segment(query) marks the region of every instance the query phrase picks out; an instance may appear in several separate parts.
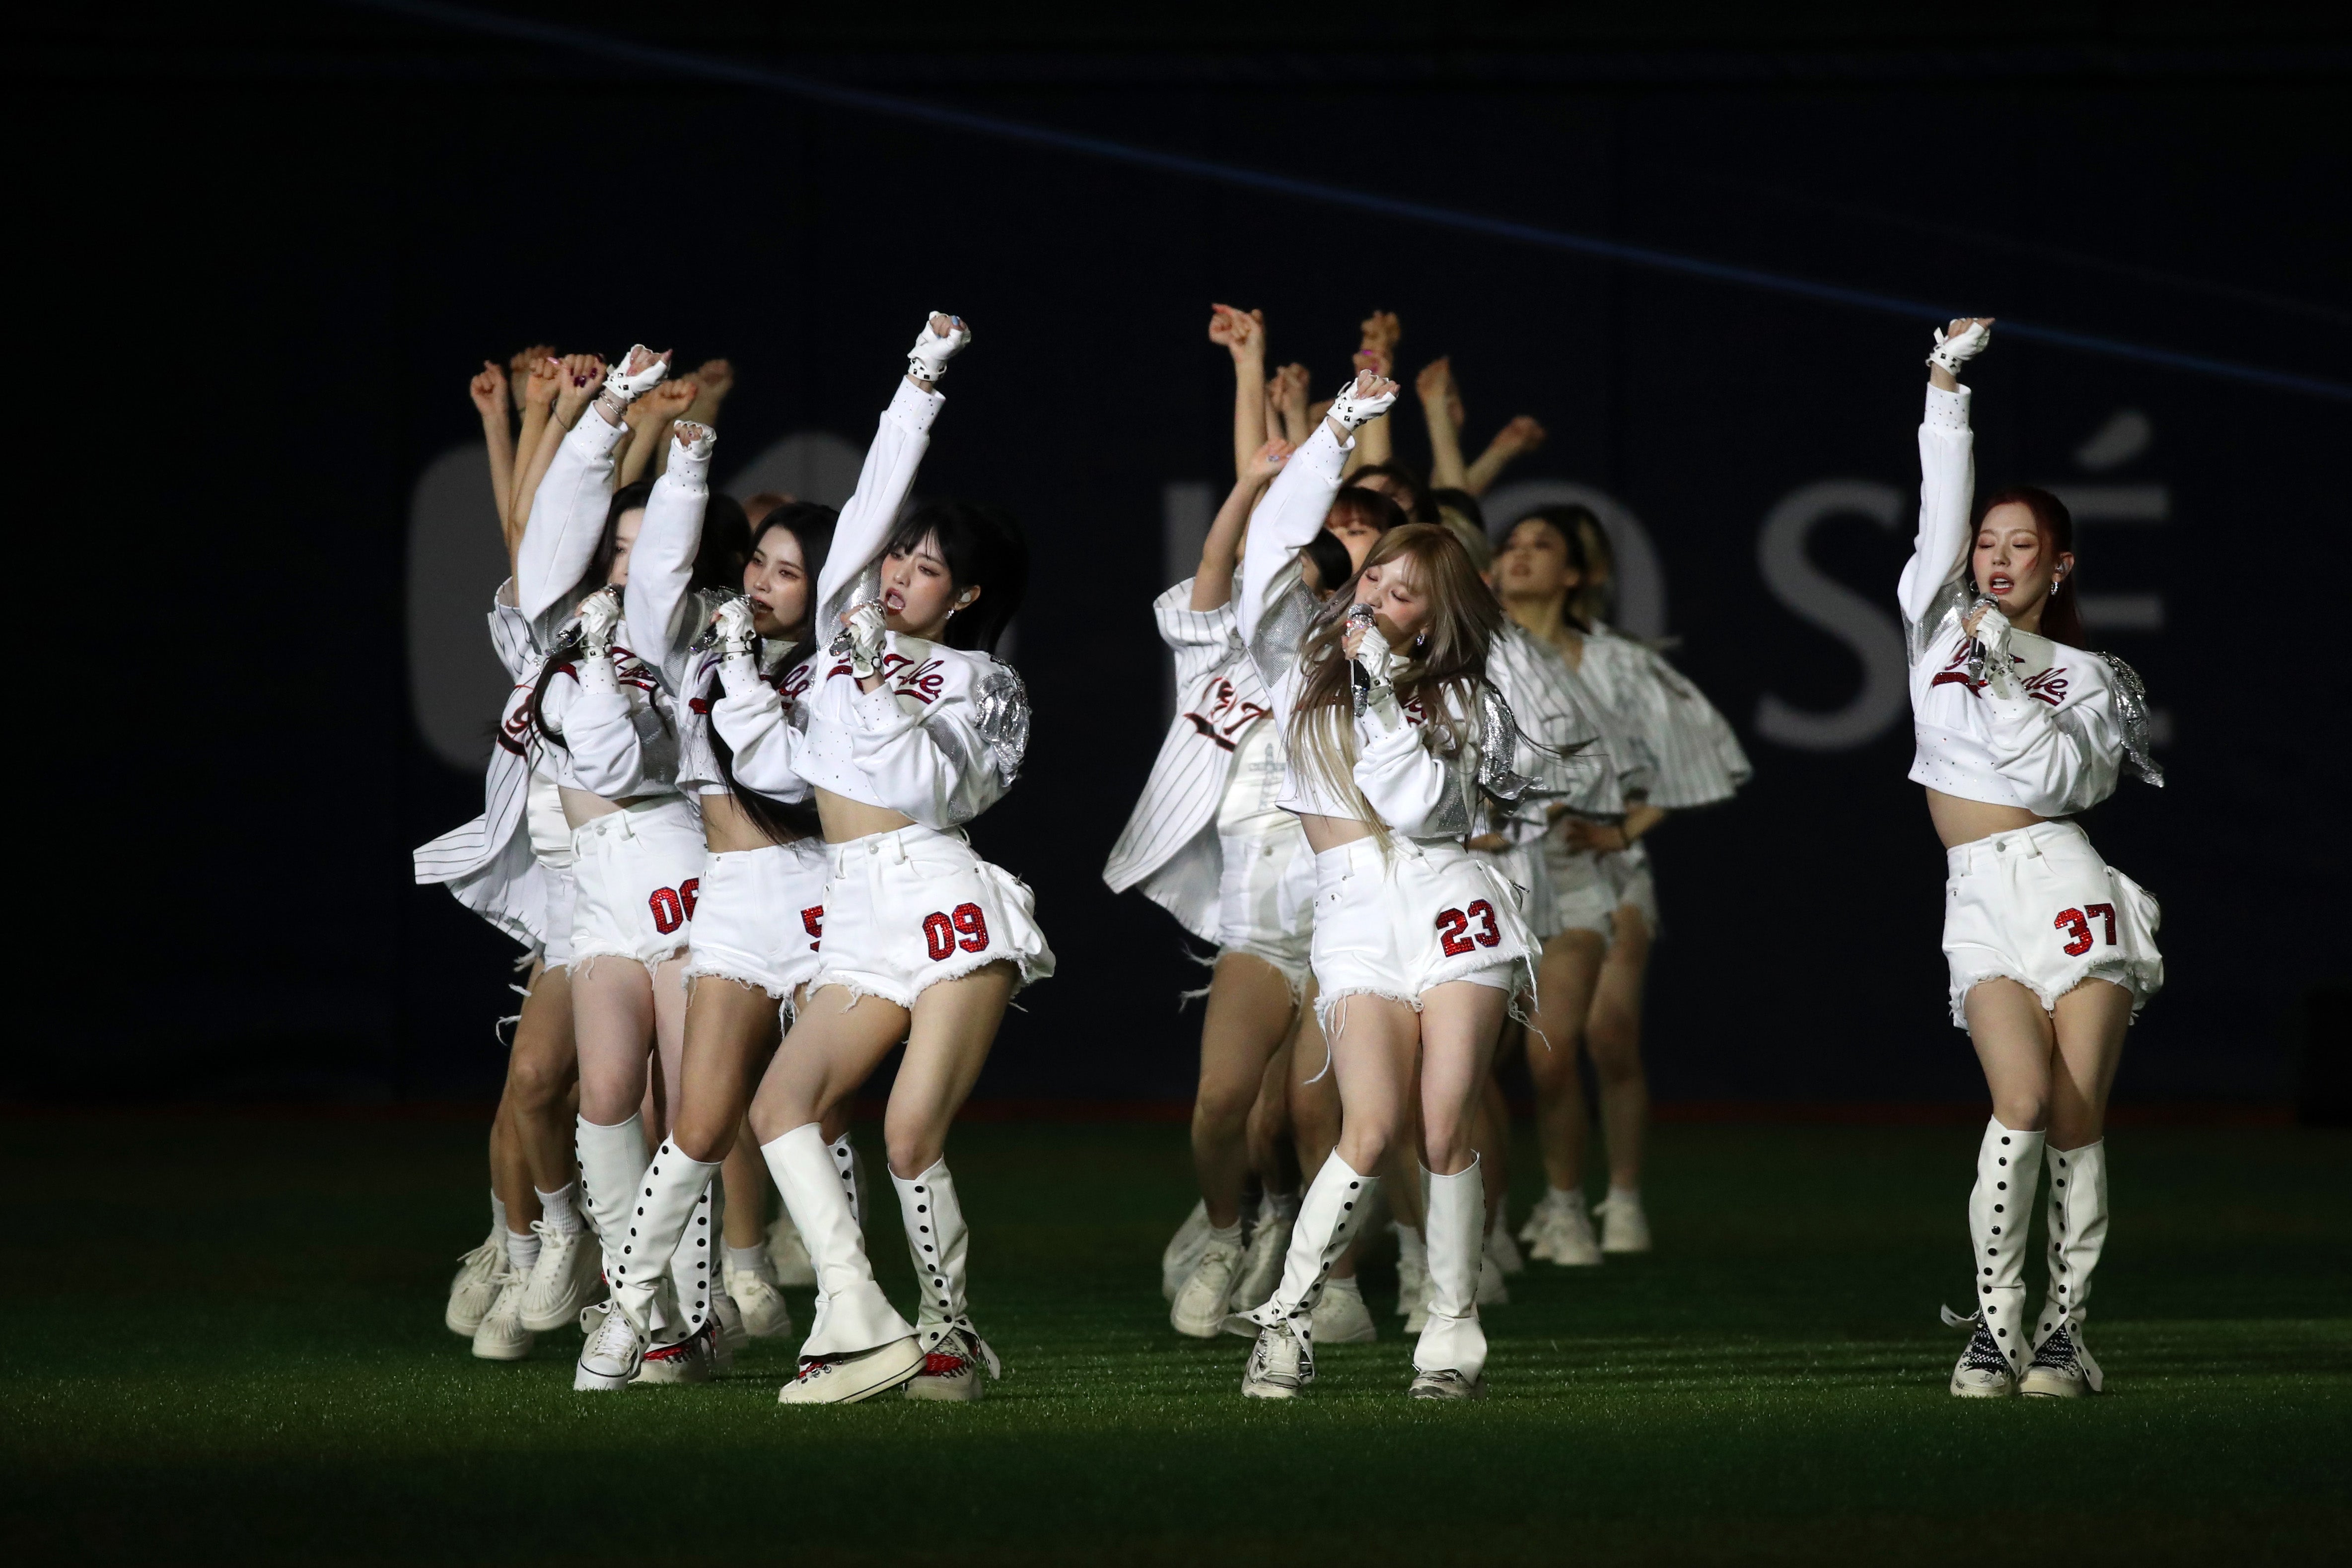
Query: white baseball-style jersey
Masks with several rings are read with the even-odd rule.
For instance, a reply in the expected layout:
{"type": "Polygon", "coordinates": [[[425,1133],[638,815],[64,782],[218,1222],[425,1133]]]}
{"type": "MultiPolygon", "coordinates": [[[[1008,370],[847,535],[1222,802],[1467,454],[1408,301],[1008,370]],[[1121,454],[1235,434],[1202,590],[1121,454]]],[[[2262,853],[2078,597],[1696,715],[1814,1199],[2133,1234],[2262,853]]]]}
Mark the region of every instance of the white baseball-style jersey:
{"type": "Polygon", "coordinates": [[[1218,941],[1223,861],[1220,829],[1225,818],[1244,812],[1249,801],[1229,797],[1258,790],[1265,806],[1276,806],[1281,791],[1282,755],[1270,698],[1243,648],[1232,602],[1202,612],[1190,609],[1192,578],[1165,591],[1153,603],[1155,623],[1174,661],[1179,706],[1144,789],[1104,869],[1104,881],[1116,893],[1137,887],[1203,941],[1218,941]]]}
{"type": "Polygon", "coordinates": [[[1922,469],[1921,504],[1914,549],[1897,590],[1906,626],[1916,747],[1909,779],[1950,796],[2024,809],[2047,819],[2073,815],[2112,794],[2126,758],[2151,784],[2162,779],[2148,754],[2144,694],[2136,674],[2124,663],[2018,630],[2009,632],[2005,667],[1961,627],[1973,598],[1969,559],[1972,543],[1973,440],[1968,387],[1948,392],[1930,385],[1918,440],[1922,469]]]}

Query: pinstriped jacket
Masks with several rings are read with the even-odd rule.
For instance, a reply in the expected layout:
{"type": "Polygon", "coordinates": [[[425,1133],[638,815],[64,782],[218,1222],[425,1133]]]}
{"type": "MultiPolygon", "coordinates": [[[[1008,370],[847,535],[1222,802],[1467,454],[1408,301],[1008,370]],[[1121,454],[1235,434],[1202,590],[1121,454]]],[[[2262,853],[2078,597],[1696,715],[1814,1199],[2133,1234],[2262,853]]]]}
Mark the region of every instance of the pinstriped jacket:
{"type": "Polygon", "coordinates": [[[1164,591],[1152,604],[1156,624],[1174,660],[1179,706],[1140,798],[1105,866],[1104,879],[1115,893],[1137,887],[1204,942],[1216,940],[1222,853],[1216,823],[1239,747],[1255,726],[1272,721],[1272,703],[1242,644],[1232,602],[1205,612],[1189,608],[1193,580],[1189,578],[1164,591]]]}

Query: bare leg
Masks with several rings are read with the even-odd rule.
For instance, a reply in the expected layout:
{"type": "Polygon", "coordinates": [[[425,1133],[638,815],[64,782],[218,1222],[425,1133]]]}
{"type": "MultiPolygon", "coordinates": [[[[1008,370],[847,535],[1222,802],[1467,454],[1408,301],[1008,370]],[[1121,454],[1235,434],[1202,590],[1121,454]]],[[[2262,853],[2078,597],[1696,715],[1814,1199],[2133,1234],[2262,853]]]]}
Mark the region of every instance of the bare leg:
{"type": "Polygon", "coordinates": [[[911,1180],[942,1159],[948,1131],[983,1067],[1014,986],[1016,975],[1010,964],[995,964],[960,978],[928,987],[915,1000],[906,1050],[885,1114],[885,1144],[893,1174],[911,1180]]]}
{"type": "MultiPolygon", "coordinates": [[[[1341,1124],[1341,1108],[1336,1072],[1327,1070],[1330,1063],[1329,1049],[1315,1014],[1316,984],[1309,979],[1291,1051],[1287,1104],[1302,1181],[1310,1185],[1336,1147],[1341,1124]]],[[[1330,1278],[1351,1279],[1357,1271],[1357,1248],[1352,1241],[1330,1269],[1330,1278]]]]}
{"type": "Polygon", "coordinates": [[[1635,1189],[1640,1184],[1650,1099],[1641,1055],[1641,1024],[1643,979],[1653,938],[1641,911],[1626,904],[1614,912],[1614,938],[1602,963],[1587,1022],[1584,1041],[1596,1069],[1612,1189],[1635,1189]]]}
{"type": "Polygon", "coordinates": [[[660,1124],[647,1121],[647,1137],[656,1142],[669,1132],[669,1120],[679,1100],[688,995],[684,981],[685,956],[684,951],[655,967],[651,977],[655,1028],[654,1038],[663,1093],[660,1124]]]}
{"type": "Polygon", "coordinates": [[[520,1138],[515,1131],[513,1111],[503,1097],[493,1121],[489,1143],[489,1158],[492,1188],[505,1207],[507,1229],[517,1236],[528,1236],[530,1223],[541,1216],[520,1138]]]}
{"type": "Polygon", "coordinates": [[[1295,1026],[1267,1062],[1247,1123],[1247,1142],[1250,1167],[1258,1176],[1264,1190],[1271,1195],[1291,1194],[1299,1191],[1300,1175],[1290,1136],[1287,1085],[1295,1050],[1296,1031],[1295,1026]]]}
{"type": "Polygon", "coordinates": [[[1580,930],[1559,934],[1545,943],[1538,973],[1538,1005],[1526,1040],[1528,1063],[1536,1095],[1536,1118],[1540,1154],[1549,1186],[1558,1191],[1581,1190],[1588,1127],[1587,1111],[1577,1062],[1607,946],[1598,933],[1580,930]]]}
{"type": "Polygon", "coordinates": [[[643,965],[623,958],[604,956],[591,960],[571,983],[579,1059],[582,1118],[600,1125],[617,1126],[640,1111],[650,1080],[647,1065],[656,1030],[656,1005],[652,977],[643,965]]]}
{"type": "Polygon", "coordinates": [[[2106,980],[2090,979],[2057,999],[2054,1019],[2055,1049],[2049,1113],[2049,1147],[2064,1151],[2083,1147],[2103,1138],[2105,1112],[2131,1019],[2131,993],[2106,980]]]}
{"type": "Polygon", "coordinates": [[[537,974],[524,1000],[510,1055],[504,1102],[517,1145],[527,1166],[529,1184],[539,1190],[557,1193],[574,1181],[572,1093],[579,1079],[569,974],[562,968],[537,974]]]}
{"type": "Polygon", "coordinates": [[[1196,1171],[1211,1226],[1221,1230],[1238,1222],[1240,1197],[1249,1170],[1248,1120],[1270,1061],[1290,1030],[1293,1009],[1286,979],[1265,961],[1245,954],[1229,954],[1220,958],[1212,980],[1202,1030],[1199,1083],[1192,1124],[1192,1141],[1196,1171]]]}
{"type": "Polygon", "coordinates": [[[1992,1099],[1994,1118],[2007,1128],[2039,1133],[2048,1125],[2054,1041],[2052,1021],[2032,992],[2011,979],[1999,978],[1980,982],[1969,992],[1963,1003],[1970,1037],[1978,1053],[1992,1099]]]}
{"type": "Polygon", "coordinates": [[[845,988],[829,985],[808,998],[761,1081],[751,1102],[751,1124],[762,1147],[801,1126],[822,1121],[847,1101],[908,1032],[909,1013],[884,998],[869,995],[851,1000],[845,988]]]}
{"type": "Polygon", "coordinates": [[[1423,1163],[1433,1176],[1452,1176],[1469,1169],[1475,1154],[1475,1129],[1486,1086],[1492,1082],[1492,1059],[1509,998],[1503,990],[1465,980],[1437,986],[1424,995],[1422,1019],[1421,1118],[1423,1163]]]}
{"type": "MultiPolygon", "coordinates": [[[[1492,1216],[1503,1213],[1509,1180],[1509,1114],[1507,1102],[1497,1076],[1490,1068],[1480,1092],[1480,1101],[1474,1133],[1474,1145],[1479,1156],[1483,1187],[1487,1212],[1492,1216]]],[[[1505,1047],[1497,1039],[1496,1056],[1505,1047]]]]}

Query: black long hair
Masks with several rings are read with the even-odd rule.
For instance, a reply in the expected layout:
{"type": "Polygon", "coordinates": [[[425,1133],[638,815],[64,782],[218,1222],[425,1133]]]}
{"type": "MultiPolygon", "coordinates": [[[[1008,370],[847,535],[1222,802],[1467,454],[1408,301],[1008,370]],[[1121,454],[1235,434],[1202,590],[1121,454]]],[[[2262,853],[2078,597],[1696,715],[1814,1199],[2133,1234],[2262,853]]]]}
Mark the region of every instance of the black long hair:
{"type": "MultiPolygon", "coordinates": [[[[825,563],[838,515],[834,508],[813,503],[787,502],[764,514],[756,537],[746,527],[747,547],[744,560],[771,530],[789,531],[800,546],[807,588],[807,624],[776,668],[779,682],[816,650],[817,585],[825,563]]],[[[814,801],[786,802],[743,786],[735,775],[733,751],[715,725],[709,726],[709,738],[721,782],[752,823],[773,842],[814,836],[821,831],[814,801]]],[[[725,693],[715,667],[710,681],[691,701],[692,708],[706,716],[725,693]]],[[[733,583],[740,589],[743,567],[739,564],[733,583]]]]}
{"type": "MultiPolygon", "coordinates": [[[[2038,486],[2020,486],[2005,488],[1986,498],[1978,513],[1978,529],[1982,529],[1983,518],[1999,507],[2012,504],[2023,507],[2032,516],[2046,558],[2054,562],[2057,554],[2074,549],[2074,525],[2070,511],[2057,496],[2038,486]]],[[[2046,594],[2041,620],[2042,636],[2074,648],[2086,648],[2075,583],[2079,565],[2065,574],[2046,594]]],[[[1969,569],[1969,587],[1976,588],[1972,562],[1969,569]]]]}
{"type": "Polygon", "coordinates": [[[1004,630],[1018,611],[1025,592],[1029,554],[1023,530],[1013,514],[1000,507],[957,499],[927,503],[902,517],[885,539],[880,553],[909,552],[933,538],[957,591],[978,586],[984,591],[971,606],[950,617],[941,639],[950,647],[992,653],[1004,630]]]}
{"type": "Polygon", "coordinates": [[[1562,617],[1580,633],[1590,633],[1590,620],[1579,613],[1580,592],[1591,584],[1591,557],[1586,543],[1588,528],[1594,536],[1601,536],[1598,516],[1581,503],[1565,503],[1538,508],[1517,520],[1521,523],[1535,521],[1549,527],[1564,540],[1566,562],[1579,574],[1579,587],[1569,590],[1562,606],[1562,617]]]}
{"type": "Polygon", "coordinates": [[[1432,524],[1441,521],[1437,507],[1426,481],[1412,467],[1397,460],[1360,466],[1346,476],[1346,487],[1370,487],[1367,482],[1376,477],[1387,480],[1403,493],[1389,492],[1409,521],[1432,524]]]}

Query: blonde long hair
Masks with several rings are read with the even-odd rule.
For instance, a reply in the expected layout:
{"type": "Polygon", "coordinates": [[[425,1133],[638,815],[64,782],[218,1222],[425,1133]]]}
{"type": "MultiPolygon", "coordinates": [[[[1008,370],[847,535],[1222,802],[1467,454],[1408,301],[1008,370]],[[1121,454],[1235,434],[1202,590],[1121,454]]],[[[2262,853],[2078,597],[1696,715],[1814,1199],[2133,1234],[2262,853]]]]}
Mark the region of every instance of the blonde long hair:
{"type": "Polygon", "coordinates": [[[1344,591],[1334,594],[1304,639],[1299,664],[1303,677],[1286,739],[1291,755],[1331,792],[1354,803],[1366,821],[1380,821],[1352,781],[1356,754],[1352,663],[1342,651],[1347,618],[1362,570],[1398,561],[1409,562],[1410,580],[1430,600],[1431,614],[1423,637],[1391,675],[1399,704],[1422,707],[1421,743],[1444,755],[1458,752],[1477,726],[1476,687],[1504,619],[1499,604],[1483,582],[1460,540],[1442,525],[1412,524],[1392,529],[1380,539],[1344,591]]]}

